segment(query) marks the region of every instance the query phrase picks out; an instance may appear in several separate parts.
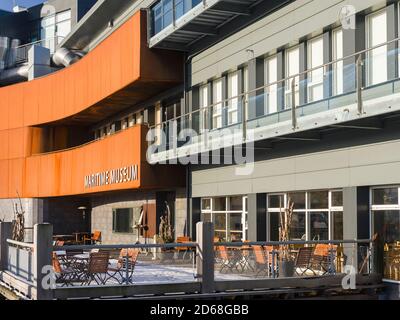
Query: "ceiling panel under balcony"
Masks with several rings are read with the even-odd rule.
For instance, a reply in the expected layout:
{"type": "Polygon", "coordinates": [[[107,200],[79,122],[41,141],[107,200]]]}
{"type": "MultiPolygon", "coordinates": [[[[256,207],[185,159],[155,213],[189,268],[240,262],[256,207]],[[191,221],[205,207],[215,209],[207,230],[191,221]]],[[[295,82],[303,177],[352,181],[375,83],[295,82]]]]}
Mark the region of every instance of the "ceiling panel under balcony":
{"type": "Polygon", "coordinates": [[[176,20],[171,24],[150,38],[149,45],[151,47],[165,48],[183,51],[189,51],[190,46],[205,37],[218,35],[219,29],[227,23],[241,16],[250,16],[254,7],[263,0],[209,0],[203,1],[198,5],[176,20]]]}

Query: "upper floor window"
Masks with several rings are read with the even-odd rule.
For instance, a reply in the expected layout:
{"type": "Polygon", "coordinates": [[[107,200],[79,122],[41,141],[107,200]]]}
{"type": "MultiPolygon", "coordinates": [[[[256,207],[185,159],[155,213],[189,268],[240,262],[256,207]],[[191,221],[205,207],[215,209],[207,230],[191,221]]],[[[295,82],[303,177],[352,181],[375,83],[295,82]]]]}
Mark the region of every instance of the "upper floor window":
{"type": "Polygon", "coordinates": [[[67,10],[62,12],[42,18],[40,25],[40,38],[45,41],[41,45],[47,48],[49,48],[52,54],[55,50],[57,44],[61,43],[64,38],[71,32],[71,10],[67,10]]]}
{"type": "Polygon", "coordinates": [[[212,119],[212,124],[213,124],[212,128],[214,129],[221,128],[222,126],[222,110],[223,102],[222,104],[223,98],[223,79],[221,78],[216,80],[213,83],[213,98],[212,119]]]}
{"type": "Polygon", "coordinates": [[[287,80],[285,86],[286,86],[285,99],[286,104],[285,105],[286,108],[290,108],[292,105],[292,89],[293,81],[294,79],[295,91],[295,101],[297,106],[299,103],[299,76],[297,76],[300,73],[300,50],[299,46],[286,50],[285,66],[286,74],[286,78],[291,78],[287,80]],[[292,76],[296,76],[297,77],[292,77],[292,76]]]}
{"type": "Polygon", "coordinates": [[[276,82],[278,81],[278,61],[277,56],[272,56],[274,57],[269,57],[265,59],[265,83],[266,87],[265,92],[266,97],[265,101],[266,107],[266,114],[276,113],[278,110],[277,106],[278,98],[278,86],[276,82]]]}
{"type": "Polygon", "coordinates": [[[200,117],[200,129],[205,129],[207,128],[207,124],[208,122],[206,116],[207,118],[208,111],[207,113],[208,101],[208,84],[201,86],[199,90],[199,97],[200,117]]]}
{"type": "Polygon", "coordinates": [[[228,75],[228,100],[229,98],[228,107],[228,125],[236,124],[238,121],[239,91],[239,70],[228,75]]]}
{"type": "Polygon", "coordinates": [[[332,59],[337,62],[333,64],[333,95],[338,95],[343,94],[344,90],[343,84],[344,74],[343,69],[344,65],[343,60],[339,61],[338,60],[344,58],[343,45],[343,29],[335,29],[332,34],[332,41],[333,43],[332,48],[333,52],[332,59]]]}
{"type": "MultiPolygon", "coordinates": [[[[372,50],[368,51],[366,63],[367,67],[367,81],[368,85],[374,85],[383,82],[387,81],[387,46],[385,45],[372,50]]],[[[367,48],[373,48],[387,42],[387,14],[386,9],[380,11],[367,16],[366,20],[367,24],[367,48]]]]}
{"type": "Polygon", "coordinates": [[[308,42],[308,69],[319,68],[312,71],[308,73],[308,101],[311,102],[322,100],[324,96],[323,88],[324,78],[324,67],[318,68],[319,66],[323,66],[324,62],[323,55],[324,45],[322,35],[320,37],[313,39],[308,42]]]}
{"type": "Polygon", "coordinates": [[[158,33],[167,27],[172,23],[174,18],[178,19],[201,2],[201,0],[161,0],[151,8],[152,28],[152,36],[158,33]]]}

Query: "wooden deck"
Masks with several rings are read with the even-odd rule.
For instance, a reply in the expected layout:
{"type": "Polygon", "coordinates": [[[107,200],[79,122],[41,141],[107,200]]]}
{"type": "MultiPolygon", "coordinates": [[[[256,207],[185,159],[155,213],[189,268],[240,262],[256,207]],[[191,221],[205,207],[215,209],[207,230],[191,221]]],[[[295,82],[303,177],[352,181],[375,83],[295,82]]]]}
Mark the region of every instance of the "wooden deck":
{"type": "MultiPolygon", "coordinates": [[[[342,285],[343,275],[339,275],[305,278],[261,279],[230,281],[215,281],[215,293],[201,294],[201,282],[170,283],[158,284],[144,284],[128,286],[104,286],[82,287],[68,287],[52,290],[51,299],[61,300],[76,299],[136,299],[145,300],[160,299],[164,300],[173,299],[183,300],[190,299],[215,299],[234,298],[285,299],[324,299],[345,297],[350,298],[362,297],[372,299],[377,298],[377,293],[383,286],[381,276],[372,274],[363,276],[358,275],[356,279],[356,290],[343,290],[342,285]]],[[[35,299],[35,288],[29,283],[6,272],[1,272],[0,276],[3,286],[0,281],[0,290],[7,299],[21,299],[22,295],[29,299],[35,299]]]]}

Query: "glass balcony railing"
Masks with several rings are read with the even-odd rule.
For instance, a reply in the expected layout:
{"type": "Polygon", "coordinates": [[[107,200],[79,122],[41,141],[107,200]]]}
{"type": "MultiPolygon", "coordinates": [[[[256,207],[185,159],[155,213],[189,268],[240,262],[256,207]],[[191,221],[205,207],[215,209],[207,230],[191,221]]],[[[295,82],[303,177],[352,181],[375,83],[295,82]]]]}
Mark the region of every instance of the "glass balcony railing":
{"type": "MultiPolygon", "coordinates": [[[[178,148],[183,145],[188,146],[201,142],[205,135],[225,129],[236,129],[243,134],[243,141],[248,140],[247,131],[261,129],[279,125],[286,125],[288,133],[297,131],[299,124],[309,117],[340,108],[352,106],[356,114],[361,115],[365,114],[364,106],[369,105],[369,115],[375,114],[374,109],[386,98],[391,100],[390,96],[400,93],[399,61],[400,53],[399,49],[390,50],[389,46],[394,46],[400,39],[396,39],[383,44],[305,71],[298,74],[218,102],[192,112],[159,124],[150,129],[155,129],[154,139],[159,146],[158,152],[165,151],[178,148]],[[193,136],[182,141],[182,137],[188,137],[187,132],[182,136],[182,129],[190,129],[193,136]]],[[[336,121],[336,124],[353,120],[344,116],[336,121]]],[[[387,111],[377,110],[381,113],[394,111],[389,108],[387,111]]],[[[312,120],[313,126],[316,121],[312,120]]]]}
{"type": "Polygon", "coordinates": [[[152,20],[151,37],[157,34],[167,27],[175,22],[180,18],[202,2],[202,0],[161,0],[151,7],[151,22],[152,20]]]}

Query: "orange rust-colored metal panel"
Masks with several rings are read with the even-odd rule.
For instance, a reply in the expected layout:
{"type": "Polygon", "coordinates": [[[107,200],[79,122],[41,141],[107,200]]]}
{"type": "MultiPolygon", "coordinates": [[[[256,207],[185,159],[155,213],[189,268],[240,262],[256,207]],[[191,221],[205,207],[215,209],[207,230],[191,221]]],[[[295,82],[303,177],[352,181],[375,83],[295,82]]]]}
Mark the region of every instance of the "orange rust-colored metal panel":
{"type": "Polygon", "coordinates": [[[9,151],[8,153],[9,147],[9,131],[7,130],[0,130],[0,160],[10,159],[9,158],[9,151]]]}
{"type": "Polygon", "coordinates": [[[9,165],[9,160],[0,160],[0,175],[1,179],[0,188],[0,197],[3,198],[8,198],[8,187],[9,165]]]}
{"type": "Polygon", "coordinates": [[[16,128],[18,129],[13,129],[9,130],[9,145],[8,143],[9,149],[9,155],[9,159],[23,158],[24,156],[24,128],[16,128]]]}
{"type": "Polygon", "coordinates": [[[25,159],[21,158],[22,159],[15,159],[9,160],[8,181],[8,198],[16,198],[19,193],[20,196],[24,194],[24,186],[23,179],[25,171],[25,159]]]}
{"type": "Polygon", "coordinates": [[[38,91],[38,83],[34,81],[32,81],[30,86],[24,86],[24,105],[23,110],[24,126],[27,126],[29,124],[38,122],[38,100],[39,98],[37,93],[38,91]]]}

